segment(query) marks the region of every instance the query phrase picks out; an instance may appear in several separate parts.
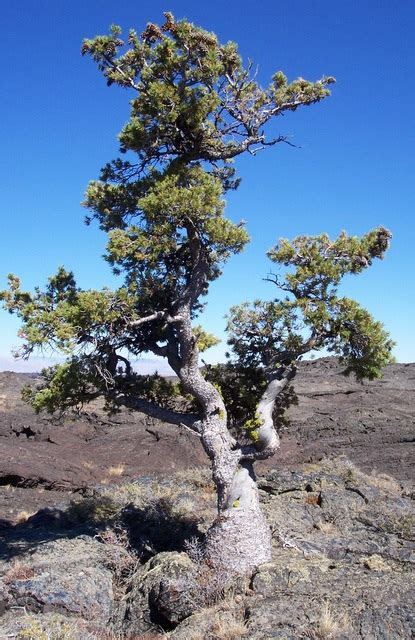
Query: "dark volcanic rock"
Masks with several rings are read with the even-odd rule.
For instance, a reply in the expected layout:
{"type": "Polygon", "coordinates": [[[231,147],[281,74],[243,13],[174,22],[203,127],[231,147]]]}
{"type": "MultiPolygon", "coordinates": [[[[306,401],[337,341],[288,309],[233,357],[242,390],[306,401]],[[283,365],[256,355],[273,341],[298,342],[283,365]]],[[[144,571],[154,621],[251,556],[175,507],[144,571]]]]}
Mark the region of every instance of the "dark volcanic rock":
{"type": "Polygon", "coordinates": [[[306,638],[348,640],[407,640],[415,635],[415,616],[413,610],[415,594],[414,570],[415,566],[415,511],[413,501],[404,495],[398,483],[385,476],[365,475],[343,458],[317,465],[309,465],[302,472],[273,471],[259,481],[263,491],[264,508],[273,531],[274,545],[272,562],[262,566],[251,581],[251,588],[244,597],[236,596],[215,607],[193,614],[180,624],[170,637],[184,640],[189,637],[221,638],[218,629],[230,637],[246,637],[255,640],[297,640],[306,638]]]}
{"type": "Polygon", "coordinates": [[[26,612],[23,608],[18,608],[8,612],[1,620],[1,640],[44,640],[48,639],[81,640],[102,640],[113,637],[108,632],[108,625],[99,624],[99,622],[93,622],[77,617],[68,617],[62,614],[56,613],[47,613],[35,614],[26,612]]]}
{"type": "MultiPolygon", "coordinates": [[[[415,364],[392,364],[385,368],[383,378],[373,381],[358,382],[353,376],[347,377],[342,374],[342,368],[335,358],[324,358],[319,360],[301,363],[294,384],[299,403],[289,409],[290,426],[282,433],[280,459],[284,466],[315,461],[327,456],[343,454],[365,471],[375,470],[388,473],[399,479],[414,481],[415,477],[415,364]]],[[[270,461],[270,466],[276,466],[275,462],[270,461]]]]}
{"type": "Polygon", "coordinates": [[[198,439],[187,430],[159,422],[135,412],[123,411],[110,419],[96,406],[93,412],[79,415],[71,414],[59,420],[55,417],[35,415],[32,409],[21,400],[21,389],[26,383],[37,380],[22,374],[6,372],[0,374],[0,520],[15,521],[21,511],[31,514],[43,506],[53,506],[68,501],[73,492],[83,492],[89,487],[138,477],[150,472],[165,472],[208,463],[198,439]]]}
{"type": "Polygon", "coordinates": [[[50,630],[60,624],[61,636],[73,640],[103,640],[105,624],[113,638],[157,637],[157,631],[168,630],[170,638],[187,639],[251,638],[255,640],[281,639],[406,640],[415,634],[414,600],[415,516],[414,502],[400,483],[384,474],[366,475],[343,457],[291,470],[273,470],[259,480],[263,507],[273,533],[273,555],[271,563],[261,566],[249,583],[241,584],[221,598],[225,581],[219,575],[215,591],[211,591],[204,572],[196,569],[204,564],[183,554],[183,540],[174,538],[178,521],[190,518],[198,525],[194,535],[201,535],[213,518],[214,500],[206,473],[199,470],[162,478],[109,487],[103,497],[111,497],[115,510],[97,494],[69,508],[61,518],[51,520],[39,518],[14,528],[9,535],[14,560],[0,561],[0,627],[7,637],[41,637],[41,629],[50,630]],[[148,518],[152,511],[154,530],[159,522],[172,537],[169,552],[157,553],[148,518]],[[90,519],[91,532],[81,535],[73,523],[75,514],[90,519]],[[131,555],[133,545],[142,553],[144,547],[136,544],[140,537],[153,555],[149,560],[131,555]],[[97,509],[106,507],[107,521],[97,522],[97,509]],[[123,517],[134,513],[136,517],[125,530],[123,517]],[[210,605],[201,609],[196,596],[210,605]],[[159,512],[170,513],[171,525],[159,512]],[[193,584],[187,594],[180,586],[193,584]],[[65,636],[62,632],[63,625],[70,625],[65,636]],[[192,588],[196,580],[199,590],[192,588]],[[36,636],[32,628],[40,629],[36,636]]]}
{"type": "Polygon", "coordinates": [[[15,562],[8,566],[3,576],[3,584],[6,588],[12,606],[23,607],[28,611],[35,613],[43,613],[54,612],[78,616],[88,620],[101,620],[104,624],[109,620],[113,607],[113,599],[112,574],[105,565],[105,556],[109,551],[101,544],[89,536],[80,536],[73,540],[64,539],[49,543],[26,555],[24,562],[15,562]]]}
{"type": "MultiPolygon", "coordinates": [[[[138,413],[124,411],[110,419],[95,405],[86,413],[79,415],[72,414],[61,420],[35,414],[20,398],[21,388],[29,382],[36,383],[36,377],[3,371],[0,375],[0,523],[26,517],[42,507],[51,507],[68,502],[74,492],[85,492],[88,487],[136,478],[148,473],[162,473],[192,466],[209,465],[199,440],[187,430],[159,422],[138,413]]],[[[381,380],[359,383],[352,377],[344,377],[337,359],[325,358],[301,363],[294,385],[299,405],[291,407],[288,413],[290,423],[281,434],[281,450],[275,458],[256,465],[260,474],[273,467],[288,468],[301,463],[317,461],[325,457],[343,454],[365,471],[386,472],[401,480],[413,481],[415,476],[415,364],[387,366],[381,380]]]]}
{"type": "Polygon", "coordinates": [[[138,570],[131,579],[131,590],[125,600],[124,620],[120,623],[120,629],[133,637],[155,629],[159,623],[175,624],[190,615],[194,609],[189,602],[185,602],[182,598],[178,598],[174,607],[174,595],[171,590],[165,588],[169,581],[176,579],[180,576],[192,571],[194,565],[186,554],[171,552],[164,552],[158,554],[138,570]]]}

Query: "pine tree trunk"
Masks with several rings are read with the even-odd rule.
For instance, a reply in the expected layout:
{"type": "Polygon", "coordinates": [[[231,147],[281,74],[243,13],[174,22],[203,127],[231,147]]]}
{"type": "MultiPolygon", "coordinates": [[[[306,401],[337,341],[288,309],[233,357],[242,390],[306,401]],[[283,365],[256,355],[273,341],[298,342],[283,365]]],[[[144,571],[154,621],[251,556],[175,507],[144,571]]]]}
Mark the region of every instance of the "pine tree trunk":
{"type": "MultiPolygon", "coordinates": [[[[203,413],[200,433],[203,446],[212,463],[212,475],[218,495],[218,516],[208,531],[206,539],[206,559],[211,566],[224,570],[229,576],[249,574],[259,565],[271,559],[271,534],[269,526],[260,507],[258,490],[253,470],[253,461],[273,455],[278,446],[278,437],[272,424],[272,410],[275,397],[274,390],[265,394],[259,405],[259,415],[263,423],[258,432],[258,443],[241,448],[231,435],[227,427],[226,409],[220,393],[212,384],[206,381],[199,369],[197,347],[191,328],[190,317],[181,310],[181,314],[187,318],[181,326],[180,341],[181,366],[176,370],[185,391],[192,394],[198,401],[203,413]]],[[[171,367],[176,363],[171,359],[171,367]]]]}
{"type": "Polygon", "coordinates": [[[225,417],[221,421],[218,415],[215,422],[205,421],[201,440],[212,460],[213,476],[218,492],[218,516],[207,533],[206,548],[206,556],[212,565],[223,568],[231,574],[248,574],[261,564],[271,560],[272,538],[270,528],[260,507],[259,495],[252,464],[257,460],[273,456],[279,447],[279,438],[273,423],[273,411],[277,397],[286,387],[295,374],[295,367],[280,369],[270,381],[257,407],[257,415],[260,423],[256,435],[255,444],[244,447],[229,446],[229,441],[224,439],[223,446],[214,448],[208,446],[211,432],[228,433],[225,417]]]}
{"type": "Polygon", "coordinates": [[[271,559],[271,535],[270,528],[260,507],[258,490],[251,462],[241,460],[242,451],[230,437],[225,418],[217,415],[203,422],[202,443],[212,462],[212,474],[218,497],[218,515],[207,533],[205,551],[207,560],[211,566],[224,571],[228,576],[249,574],[259,565],[271,559]]]}
{"type": "Polygon", "coordinates": [[[259,495],[251,463],[243,463],[236,468],[224,505],[220,506],[218,516],[208,531],[206,541],[206,557],[213,566],[224,570],[231,575],[240,575],[249,574],[260,564],[267,562],[271,559],[271,530],[259,505],[259,495]]]}

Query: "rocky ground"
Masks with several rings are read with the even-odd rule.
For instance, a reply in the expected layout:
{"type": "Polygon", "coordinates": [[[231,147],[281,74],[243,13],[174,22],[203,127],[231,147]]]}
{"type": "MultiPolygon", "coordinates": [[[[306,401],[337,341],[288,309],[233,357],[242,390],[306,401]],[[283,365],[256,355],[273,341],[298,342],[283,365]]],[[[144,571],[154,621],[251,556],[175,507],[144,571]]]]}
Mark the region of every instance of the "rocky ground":
{"type": "Polygon", "coordinates": [[[345,459],[341,458],[303,466],[301,471],[271,471],[260,479],[262,502],[273,533],[273,559],[248,580],[227,584],[226,577],[214,575],[204,563],[199,542],[215,514],[215,498],[208,471],[199,468],[178,472],[163,479],[147,476],[135,482],[95,490],[62,510],[46,508],[8,531],[0,562],[0,638],[74,640],[169,638],[178,640],[287,639],[399,640],[412,638],[415,631],[413,567],[415,555],[413,495],[404,486],[384,474],[365,475],[345,459]]]}
{"type": "Polygon", "coordinates": [[[60,420],[36,416],[20,401],[20,391],[28,376],[0,372],[0,640],[109,640],[168,637],[184,640],[280,639],[329,638],[369,640],[407,639],[415,636],[413,570],[415,558],[414,497],[411,486],[414,476],[415,364],[388,366],[383,380],[361,384],[343,376],[336,360],[326,359],[302,364],[294,385],[300,402],[289,410],[290,423],[281,434],[281,455],[259,470],[262,501],[273,532],[273,562],[263,566],[251,580],[228,585],[225,576],[213,576],[202,560],[200,542],[215,516],[215,497],[203,451],[197,438],[187,431],[126,412],[110,420],[95,406],[94,411],[60,420]]]}
{"type": "MultiPolygon", "coordinates": [[[[20,395],[22,386],[35,379],[23,374],[2,372],[0,376],[0,521],[15,522],[42,507],[68,502],[74,493],[83,493],[88,487],[133,479],[150,472],[164,473],[191,466],[208,465],[198,438],[184,429],[161,423],[136,413],[124,412],[110,419],[97,410],[79,416],[72,415],[61,421],[43,416],[35,416],[32,410],[22,402],[20,395]]],[[[263,472],[269,467],[288,468],[304,462],[313,462],[323,458],[343,454],[363,470],[385,472],[399,479],[413,482],[415,475],[415,364],[387,366],[383,379],[362,384],[341,374],[342,369],[335,359],[327,358],[301,364],[294,385],[299,404],[289,409],[290,424],[281,432],[281,448],[278,457],[257,468],[263,472]]]]}

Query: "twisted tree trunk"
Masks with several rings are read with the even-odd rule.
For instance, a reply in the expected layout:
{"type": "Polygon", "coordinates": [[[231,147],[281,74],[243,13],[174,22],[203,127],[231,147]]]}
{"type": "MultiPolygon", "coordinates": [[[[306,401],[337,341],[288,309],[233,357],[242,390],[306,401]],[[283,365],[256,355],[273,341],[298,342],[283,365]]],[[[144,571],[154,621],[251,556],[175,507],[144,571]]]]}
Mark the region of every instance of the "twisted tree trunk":
{"type": "MultiPolygon", "coordinates": [[[[226,475],[232,478],[228,484],[225,498],[219,509],[219,515],[208,532],[206,546],[207,557],[215,565],[224,568],[231,573],[248,574],[256,567],[271,560],[271,531],[260,506],[258,489],[253,468],[254,461],[273,456],[279,447],[279,437],[274,427],[272,414],[278,394],[286,387],[294,373],[291,369],[290,372],[279,372],[277,377],[271,380],[259,403],[257,412],[258,420],[261,424],[257,432],[254,445],[236,448],[232,459],[233,465],[228,465],[226,475]]],[[[226,457],[222,456],[222,464],[226,457]]],[[[226,424],[221,426],[226,429],[226,424]]]]}
{"type": "Polygon", "coordinates": [[[210,565],[225,570],[229,575],[250,573],[257,566],[271,559],[271,534],[269,526],[261,510],[258,490],[253,469],[254,461],[273,456],[279,446],[279,439],[273,424],[272,414],[277,396],[288,383],[289,377],[280,371],[270,382],[258,406],[257,416],[261,425],[256,433],[255,444],[240,446],[228,431],[226,409],[219,391],[203,377],[199,369],[197,345],[191,328],[190,316],[181,310],[181,314],[184,318],[180,328],[178,350],[175,358],[170,358],[170,363],[176,370],[185,391],[197,398],[203,413],[199,428],[202,444],[212,463],[212,474],[218,497],[218,515],[207,534],[206,541],[206,558],[210,565]]]}

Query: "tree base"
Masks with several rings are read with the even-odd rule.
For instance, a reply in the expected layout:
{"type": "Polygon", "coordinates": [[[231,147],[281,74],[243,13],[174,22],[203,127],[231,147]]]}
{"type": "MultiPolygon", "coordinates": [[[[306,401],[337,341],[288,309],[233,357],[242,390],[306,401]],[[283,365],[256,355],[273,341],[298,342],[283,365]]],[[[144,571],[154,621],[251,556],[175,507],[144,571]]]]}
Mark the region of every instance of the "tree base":
{"type": "Polygon", "coordinates": [[[206,558],[210,565],[230,575],[243,575],[251,573],[256,567],[271,560],[271,546],[272,538],[270,528],[258,504],[254,507],[247,509],[232,507],[222,512],[214,522],[207,533],[206,546],[206,558]]]}

